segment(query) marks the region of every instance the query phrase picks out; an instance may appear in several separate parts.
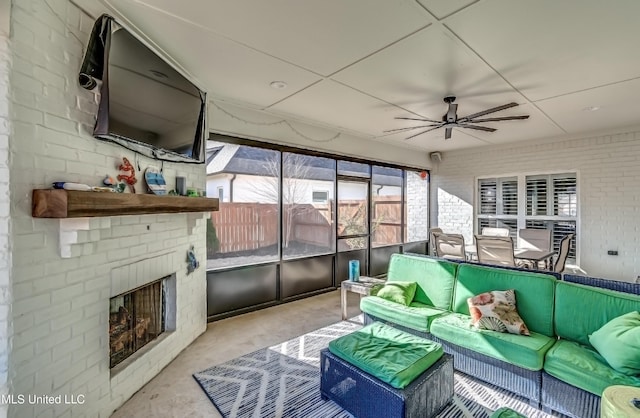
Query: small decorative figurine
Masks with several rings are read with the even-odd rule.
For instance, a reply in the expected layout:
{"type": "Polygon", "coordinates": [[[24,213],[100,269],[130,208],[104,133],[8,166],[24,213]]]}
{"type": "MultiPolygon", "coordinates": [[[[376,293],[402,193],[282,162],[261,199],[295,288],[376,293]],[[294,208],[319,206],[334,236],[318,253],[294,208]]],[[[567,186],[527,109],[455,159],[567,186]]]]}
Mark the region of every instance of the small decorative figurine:
{"type": "Polygon", "coordinates": [[[161,172],[157,168],[153,167],[148,167],[145,171],[144,177],[148,188],[153,194],[158,195],[166,195],[167,191],[166,182],[161,172]]]}
{"type": "Polygon", "coordinates": [[[194,250],[194,246],[191,246],[187,253],[186,262],[187,260],[187,274],[189,274],[199,267],[199,263],[197,259],[196,258],[194,250]]]}
{"type": "Polygon", "coordinates": [[[119,181],[123,181],[129,186],[131,193],[136,193],[134,185],[136,184],[137,180],[135,176],[135,169],[126,157],[123,157],[123,164],[120,164],[118,168],[120,171],[129,172],[132,174],[120,174],[116,177],[119,181]]]}
{"type": "Polygon", "coordinates": [[[116,184],[116,182],[114,178],[108,175],[107,174],[103,180],[103,184],[106,186],[115,186],[116,184]]]}

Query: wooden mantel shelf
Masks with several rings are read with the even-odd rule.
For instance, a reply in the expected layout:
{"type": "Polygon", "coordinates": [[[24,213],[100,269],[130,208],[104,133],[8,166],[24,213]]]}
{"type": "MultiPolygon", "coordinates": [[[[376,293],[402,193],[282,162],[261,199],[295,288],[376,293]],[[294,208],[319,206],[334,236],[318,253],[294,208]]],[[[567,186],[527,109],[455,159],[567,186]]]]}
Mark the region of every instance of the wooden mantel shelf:
{"type": "Polygon", "coordinates": [[[219,207],[219,202],[217,198],[173,196],[159,196],[148,194],[138,194],[65,190],[59,189],[34,189],[32,197],[32,216],[39,218],[70,218],[149,214],[217,211],[219,207]]]}

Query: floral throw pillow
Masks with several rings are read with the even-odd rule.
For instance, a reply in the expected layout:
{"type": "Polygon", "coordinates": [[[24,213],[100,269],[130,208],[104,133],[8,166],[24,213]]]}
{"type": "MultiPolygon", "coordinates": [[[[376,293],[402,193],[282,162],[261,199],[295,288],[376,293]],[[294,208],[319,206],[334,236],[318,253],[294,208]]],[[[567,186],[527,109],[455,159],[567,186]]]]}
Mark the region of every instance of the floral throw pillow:
{"type": "Polygon", "coordinates": [[[475,296],[467,300],[473,325],[479,329],[484,329],[523,335],[530,335],[529,330],[517,311],[516,306],[515,290],[512,289],[504,291],[495,291],[483,293],[475,296]]]}

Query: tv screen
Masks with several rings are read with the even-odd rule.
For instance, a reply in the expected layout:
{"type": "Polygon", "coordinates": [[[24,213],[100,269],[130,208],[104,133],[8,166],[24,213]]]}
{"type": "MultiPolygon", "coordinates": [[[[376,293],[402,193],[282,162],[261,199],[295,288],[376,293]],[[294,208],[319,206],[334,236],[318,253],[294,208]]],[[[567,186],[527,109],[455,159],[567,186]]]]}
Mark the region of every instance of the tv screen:
{"type": "Polygon", "coordinates": [[[94,133],[96,138],[113,142],[150,157],[161,160],[184,162],[204,162],[206,94],[188,80],[127,30],[116,23],[111,17],[104,15],[96,21],[79,78],[82,87],[92,89],[100,84],[100,103],[94,133]]]}

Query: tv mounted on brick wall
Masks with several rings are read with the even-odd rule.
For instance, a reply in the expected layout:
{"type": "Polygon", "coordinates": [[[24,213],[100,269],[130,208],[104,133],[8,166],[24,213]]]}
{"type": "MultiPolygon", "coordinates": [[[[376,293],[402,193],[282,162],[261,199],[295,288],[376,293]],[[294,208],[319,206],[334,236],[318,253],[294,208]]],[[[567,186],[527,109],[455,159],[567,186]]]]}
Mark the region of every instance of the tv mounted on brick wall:
{"type": "Polygon", "coordinates": [[[205,121],[206,113],[206,94],[110,16],[104,14],[95,22],[79,76],[79,83],[88,90],[99,88],[100,100],[93,135],[99,139],[113,142],[144,155],[160,160],[197,163],[204,162],[205,121]]]}

